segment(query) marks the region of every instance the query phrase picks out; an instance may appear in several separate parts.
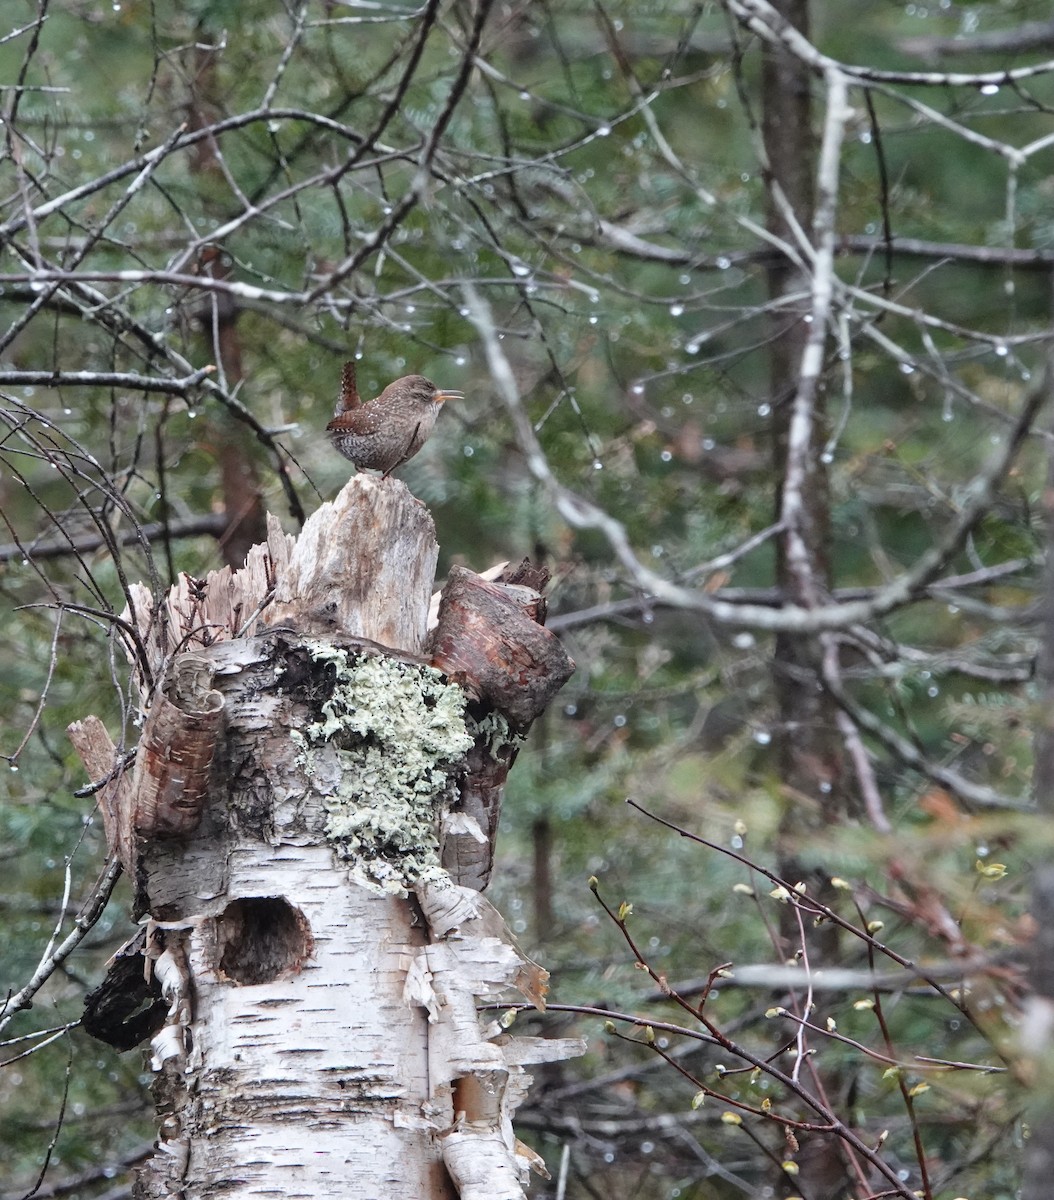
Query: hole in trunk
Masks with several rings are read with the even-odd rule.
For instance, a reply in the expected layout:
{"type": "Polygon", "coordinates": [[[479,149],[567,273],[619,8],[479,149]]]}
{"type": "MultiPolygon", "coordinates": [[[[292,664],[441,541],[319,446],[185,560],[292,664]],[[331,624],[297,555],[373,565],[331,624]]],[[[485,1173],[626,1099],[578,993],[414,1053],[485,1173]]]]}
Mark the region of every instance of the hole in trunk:
{"type": "Polygon", "coordinates": [[[216,922],[217,940],[220,951],[219,969],[230,980],[242,986],[270,982],[297,972],[313,951],[314,945],[307,919],[300,910],[281,897],[240,898],[230,903],[216,922]]]}

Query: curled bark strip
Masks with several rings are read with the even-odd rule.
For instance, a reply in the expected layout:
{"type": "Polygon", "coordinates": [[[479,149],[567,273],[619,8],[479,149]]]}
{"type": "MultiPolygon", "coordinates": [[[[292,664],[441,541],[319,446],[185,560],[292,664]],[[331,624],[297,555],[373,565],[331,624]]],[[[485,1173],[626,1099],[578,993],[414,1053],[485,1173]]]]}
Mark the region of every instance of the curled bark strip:
{"type": "Polygon", "coordinates": [[[183,939],[191,926],[180,927],[179,923],[165,923],[149,922],[145,952],[152,965],[152,981],[156,981],[167,1007],[164,1023],[151,1040],[151,1068],[156,1072],[172,1059],[176,1070],[181,1070],[186,1063],[189,1047],[188,1031],[192,1021],[193,1013],[191,1000],[192,982],[183,939]]]}
{"type": "Polygon", "coordinates": [[[207,659],[187,653],[175,662],[164,692],[157,696],[149,712],[132,771],[120,771],[117,751],[102,722],[93,715],[71,724],[67,732],[93,781],[112,777],[100,793],[100,805],[109,853],[115,853],[131,879],[136,879],[139,840],[165,836],[187,836],[200,822],[215,748],[223,726],[224,702],[222,695],[211,688],[212,671],[207,659]]]}
{"type": "Polygon", "coordinates": [[[207,660],[194,655],[184,655],[174,665],[167,693],[156,697],[146,721],[136,761],[133,785],[134,804],[133,833],[144,839],[165,836],[185,836],[198,828],[208,790],[211,764],[224,719],[224,700],[220,693],[211,689],[212,673],[207,660]]]}

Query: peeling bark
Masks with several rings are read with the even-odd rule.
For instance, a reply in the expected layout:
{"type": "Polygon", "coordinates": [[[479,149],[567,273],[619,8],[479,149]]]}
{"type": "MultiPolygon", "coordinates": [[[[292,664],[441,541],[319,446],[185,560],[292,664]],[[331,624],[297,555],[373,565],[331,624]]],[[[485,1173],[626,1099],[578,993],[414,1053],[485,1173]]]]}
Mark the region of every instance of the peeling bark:
{"type": "Polygon", "coordinates": [[[93,716],[71,724],[68,733],[90,774],[104,778],[113,773],[114,781],[102,790],[101,809],[109,852],[117,854],[127,874],[136,879],[140,841],[164,836],[184,836],[197,829],[207,795],[213,757],[222,727],[224,703],[222,695],[211,687],[212,676],[208,661],[188,653],[174,663],[170,679],[150,707],[131,776],[120,768],[117,752],[101,722],[93,716]]]}
{"type": "Polygon", "coordinates": [[[212,675],[208,661],[199,656],[186,654],[174,662],[171,696],[161,693],[151,707],[138,752],[132,790],[135,798],[134,827],[137,836],[144,839],[166,836],[186,836],[198,827],[207,795],[212,762],[223,721],[224,697],[211,687],[212,675]]]}
{"type": "MultiPolygon", "coordinates": [[[[499,790],[526,721],[539,710],[546,684],[519,674],[502,685],[490,660],[482,685],[474,656],[462,653],[458,683],[422,657],[436,548],[430,515],[399,482],[358,475],[291,540],[270,520],[268,543],[251,549],[243,569],[178,582],[156,610],[146,589],[135,589],[132,613],[153,660],[137,673],[146,718],[133,769],[115,772],[102,792],[108,840],[135,879],[147,925],[136,954],[146,978],[130,977],[125,955],[100,990],[118,1040],[149,1027],[160,1131],[158,1150],[139,1176],[138,1197],[247,1197],[269,1192],[327,1197],[460,1197],[519,1200],[526,1170],[541,1165],[512,1133],[512,1115],[530,1083],[524,1065],[581,1052],[578,1042],[511,1038],[497,1022],[480,1025],[476,1001],[514,992],[543,1008],[547,974],[520,954],[497,912],[475,891],[450,878],[447,850],[473,826],[487,841],[486,869],[465,872],[479,888],[489,873],[499,790]],[[464,806],[474,770],[486,777],[492,815],[475,818],[464,806]],[[496,707],[498,698],[522,719],[518,728],[496,707]]],[[[570,662],[536,620],[542,601],[521,584],[496,585],[487,602],[499,605],[504,662],[566,678],[570,662]]],[[[90,717],[70,730],[92,778],[105,779],[120,759],[100,723],[90,717]]]]}
{"type": "Polygon", "coordinates": [[[525,561],[511,568],[505,563],[494,579],[454,566],[441,594],[429,643],[432,664],[459,683],[476,702],[470,708],[474,744],[466,755],[459,797],[445,825],[443,864],[457,882],[481,891],[489,884],[505,780],[529,728],[576,668],[557,638],[543,627],[547,607],[542,591],[548,581],[548,572],[525,561]]]}
{"type": "Polygon", "coordinates": [[[516,1200],[524,1195],[521,1184],[530,1169],[548,1178],[542,1159],[514,1137],[511,1116],[526,1094],[531,1078],[522,1069],[529,1062],[549,1062],[581,1054],[586,1047],[579,1039],[537,1039],[508,1037],[497,1020],[482,1029],[476,1011],[477,997],[496,996],[511,987],[538,1007],[543,1009],[549,974],[521,954],[497,911],[474,890],[443,882],[422,885],[417,894],[433,941],[419,953],[408,981],[408,996],[427,1009],[432,1027],[428,1043],[433,1106],[454,1111],[453,1124],[439,1135],[443,1158],[462,1200],[516,1200]]]}
{"type": "Polygon", "coordinates": [[[145,961],[146,929],[140,929],[134,937],[111,958],[104,981],[85,998],[82,1026],[91,1036],[122,1051],[127,1051],[156,1035],[165,1023],[168,1004],[161,996],[161,989],[156,980],[148,980],[145,961]]]}

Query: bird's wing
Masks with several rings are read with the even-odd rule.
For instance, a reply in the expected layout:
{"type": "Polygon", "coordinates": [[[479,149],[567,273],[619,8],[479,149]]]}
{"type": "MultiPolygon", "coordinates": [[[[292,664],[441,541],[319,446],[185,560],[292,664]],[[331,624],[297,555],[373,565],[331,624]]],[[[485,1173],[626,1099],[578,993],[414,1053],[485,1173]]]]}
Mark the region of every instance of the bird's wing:
{"type": "Polygon", "coordinates": [[[414,446],[421,428],[421,422],[418,422],[415,426],[412,434],[406,444],[405,450],[401,457],[390,467],[384,473],[384,478],[386,478],[396,469],[411,458],[415,452],[414,446]]]}

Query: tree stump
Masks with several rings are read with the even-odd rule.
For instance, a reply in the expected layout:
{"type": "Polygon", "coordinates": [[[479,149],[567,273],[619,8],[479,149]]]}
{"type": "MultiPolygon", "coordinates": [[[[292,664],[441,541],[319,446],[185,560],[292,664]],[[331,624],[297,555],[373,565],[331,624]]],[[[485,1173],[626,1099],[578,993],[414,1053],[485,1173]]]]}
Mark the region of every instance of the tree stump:
{"type": "Polygon", "coordinates": [[[268,542],[251,550],[244,568],[181,581],[158,605],[144,587],[135,587],[129,648],[145,718],[134,763],[121,762],[101,722],[89,717],[70,729],[92,778],[108,780],[99,796],[110,846],[131,877],[145,929],[89,1003],[92,1031],[122,1046],[149,1025],[160,1133],[158,1149],[137,1180],[138,1197],[286,1196],[511,1200],[522,1196],[526,1167],[541,1164],[512,1134],[511,1117],[529,1082],[523,1064],[580,1053],[580,1042],[513,1038],[477,1017],[477,1000],[517,991],[542,1008],[548,975],[519,952],[497,912],[478,892],[490,876],[499,789],[527,725],[574,668],[520,584],[487,583],[482,607],[464,599],[475,590],[467,571],[452,584],[460,595],[433,637],[438,666],[430,661],[427,621],[437,550],[431,516],[400,482],[359,475],[310,519],[295,542],[270,518],[268,542]],[[458,650],[458,623],[471,629],[472,650],[458,650]]]}

